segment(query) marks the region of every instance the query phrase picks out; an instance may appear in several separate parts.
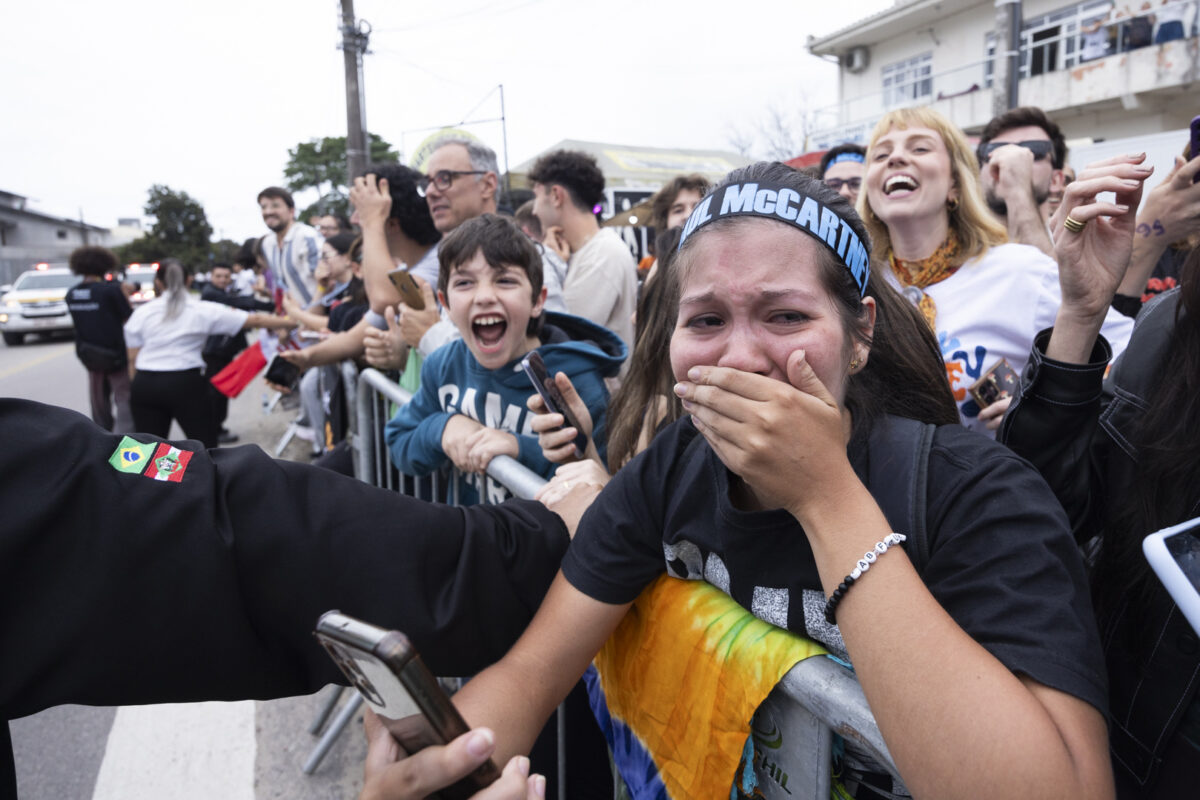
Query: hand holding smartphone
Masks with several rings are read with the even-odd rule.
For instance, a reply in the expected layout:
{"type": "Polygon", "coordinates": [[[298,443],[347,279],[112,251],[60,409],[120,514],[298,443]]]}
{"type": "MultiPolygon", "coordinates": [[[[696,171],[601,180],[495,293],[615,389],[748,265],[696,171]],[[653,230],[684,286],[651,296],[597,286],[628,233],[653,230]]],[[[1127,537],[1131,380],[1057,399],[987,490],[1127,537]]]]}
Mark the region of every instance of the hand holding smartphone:
{"type": "Polygon", "coordinates": [[[584,458],[587,448],[588,438],[570,410],[553,377],[549,373],[540,354],[535,350],[527,354],[522,360],[520,366],[545,404],[548,412],[561,414],[564,419],[564,427],[573,427],[577,432],[574,442],[575,456],[578,460],[584,458]]]}
{"type": "MultiPolygon", "coordinates": [[[[445,745],[470,729],[405,636],[397,631],[389,631],[334,611],[328,611],[319,618],[314,634],[352,685],[360,694],[406,753],[410,755],[430,746],[445,745]]],[[[466,800],[499,778],[501,773],[490,759],[461,780],[431,796],[445,800],[466,800]]]]}
{"type": "Polygon", "coordinates": [[[1019,377],[1003,357],[996,362],[973,384],[967,390],[981,409],[986,407],[998,401],[1015,395],[1020,387],[1019,377]]]}
{"type": "Polygon", "coordinates": [[[388,277],[396,288],[405,304],[416,310],[423,310],[425,306],[424,298],[420,288],[413,276],[406,268],[401,267],[388,272],[388,277]]]}
{"type": "Polygon", "coordinates": [[[267,382],[290,390],[294,389],[299,381],[301,371],[300,367],[281,357],[277,352],[269,363],[264,377],[267,382]]]}

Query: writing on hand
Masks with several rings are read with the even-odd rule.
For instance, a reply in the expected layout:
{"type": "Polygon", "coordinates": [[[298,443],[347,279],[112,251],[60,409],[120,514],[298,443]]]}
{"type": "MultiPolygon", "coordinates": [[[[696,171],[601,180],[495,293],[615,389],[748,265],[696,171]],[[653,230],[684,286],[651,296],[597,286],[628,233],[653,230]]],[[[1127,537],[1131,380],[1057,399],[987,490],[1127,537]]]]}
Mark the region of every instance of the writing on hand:
{"type": "Polygon", "coordinates": [[[1164,235],[1166,232],[1161,220],[1155,219],[1152,224],[1148,223],[1139,223],[1136,227],[1136,233],[1144,238],[1148,238],[1152,236],[1158,237],[1164,235]]]}

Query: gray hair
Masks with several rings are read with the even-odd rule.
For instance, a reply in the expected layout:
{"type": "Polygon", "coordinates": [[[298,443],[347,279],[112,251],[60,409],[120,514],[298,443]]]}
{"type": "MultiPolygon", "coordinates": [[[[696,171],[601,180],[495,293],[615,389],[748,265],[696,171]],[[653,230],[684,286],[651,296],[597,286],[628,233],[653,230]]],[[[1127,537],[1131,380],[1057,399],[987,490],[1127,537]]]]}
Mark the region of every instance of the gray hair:
{"type": "MultiPolygon", "coordinates": [[[[444,146],[452,144],[458,144],[465,147],[473,170],[494,173],[499,180],[500,175],[496,152],[478,140],[455,133],[447,133],[433,141],[429,152],[434,152],[444,146]]],[[[483,176],[475,176],[478,181],[483,176]]]]}
{"type": "Polygon", "coordinates": [[[186,304],[188,295],[186,284],[186,269],[178,259],[168,258],[162,261],[159,268],[160,279],[166,288],[166,297],[167,309],[163,316],[163,321],[169,321],[178,317],[182,312],[186,304]]]}

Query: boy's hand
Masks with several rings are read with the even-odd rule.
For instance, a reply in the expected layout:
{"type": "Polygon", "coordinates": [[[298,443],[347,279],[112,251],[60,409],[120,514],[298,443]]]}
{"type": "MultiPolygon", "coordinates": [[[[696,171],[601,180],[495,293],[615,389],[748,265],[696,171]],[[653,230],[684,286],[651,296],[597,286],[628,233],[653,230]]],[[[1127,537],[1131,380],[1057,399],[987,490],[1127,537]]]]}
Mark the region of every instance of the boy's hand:
{"type": "Polygon", "coordinates": [[[454,414],[449,419],[443,431],[441,444],[444,453],[461,472],[474,472],[470,457],[472,436],[478,431],[484,428],[481,424],[463,414],[454,414]]]}
{"type": "Polygon", "coordinates": [[[425,305],[424,309],[417,310],[401,302],[399,306],[399,327],[400,333],[405,343],[412,347],[418,347],[425,333],[439,321],[440,316],[432,288],[424,279],[414,275],[414,279],[421,290],[425,305]]]}
{"type": "Polygon", "coordinates": [[[481,426],[479,430],[470,436],[468,440],[468,451],[467,460],[471,464],[470,471],[482,474],[486,472],[489,462],[497,455],[507,455],[514,458],[519,457],[519,442],[513,434],[495,429],[481,426]]]}

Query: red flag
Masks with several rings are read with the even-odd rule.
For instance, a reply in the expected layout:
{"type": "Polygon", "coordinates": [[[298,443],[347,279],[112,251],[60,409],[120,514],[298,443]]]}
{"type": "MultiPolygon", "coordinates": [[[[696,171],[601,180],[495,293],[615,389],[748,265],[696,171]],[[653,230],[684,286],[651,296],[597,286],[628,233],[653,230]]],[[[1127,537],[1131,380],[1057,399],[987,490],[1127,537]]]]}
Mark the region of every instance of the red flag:
{"type": "Polygon", "coordinates": [[[210,379],[215,388],[228,397],[237,397],[240,393],[262,370],[267,362],[264,356],[259,341],[244,350],[225,367],[210,379]]]}

